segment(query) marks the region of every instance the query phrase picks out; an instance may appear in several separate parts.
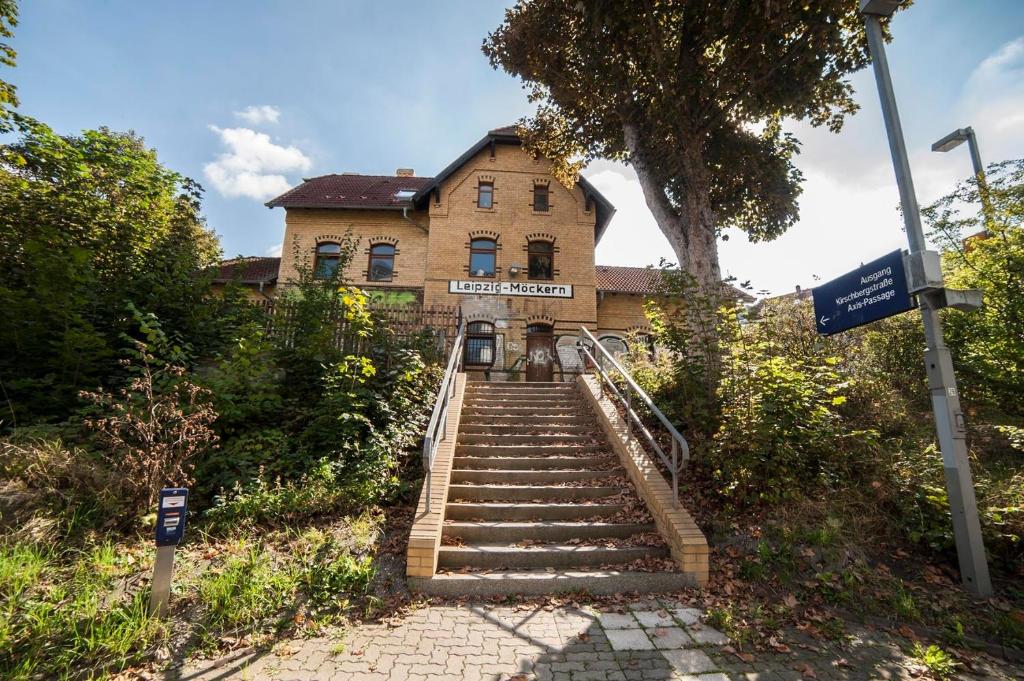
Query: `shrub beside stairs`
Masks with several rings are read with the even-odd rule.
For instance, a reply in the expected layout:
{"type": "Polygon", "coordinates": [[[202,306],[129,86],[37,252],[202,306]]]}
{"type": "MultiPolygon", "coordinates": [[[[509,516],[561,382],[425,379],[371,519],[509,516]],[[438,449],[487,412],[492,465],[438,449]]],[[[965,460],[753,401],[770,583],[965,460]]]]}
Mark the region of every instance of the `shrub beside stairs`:
{"type": "Polygon", "coordinates": [[[674,591],[686,586],[703,585],[707,579],[707,544],[685,509],[674,509],[668,484],[634,440],[627,445],[624,425],[607,398],[601,398],[594,380],[586,376],[577,383],[504,383],[470,382],[459,375],[449,416],[448,435],[439,447],[432,473],[432,510],[426,510],[424,489],[410,538],[407,573],[411,588],[424,593],[453,596],[522,594],[537,595],[583,591],[595,594],[674,591]]]}

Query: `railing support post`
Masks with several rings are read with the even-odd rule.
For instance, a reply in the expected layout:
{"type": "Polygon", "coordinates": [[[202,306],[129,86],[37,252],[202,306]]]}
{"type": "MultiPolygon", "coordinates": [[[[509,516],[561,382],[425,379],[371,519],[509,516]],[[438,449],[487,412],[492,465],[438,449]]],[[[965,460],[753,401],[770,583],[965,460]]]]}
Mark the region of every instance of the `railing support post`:
{"type": "Polygon", "coordinates": [[[431,455],[433,450],[432,445],[432,439],[429,433],[425,438],[424,443],[424,461],[425,477],[426,499],[426,511],[430,513],[431,507],[431,476],[432,466],[431,455]]]}
{"type": "Polygon", "coordinates": [[[679,448],[678,441],[673,438],[672,447],[672,477],[673,499],[673,507],[678,508],[679,497],[678,488],[678,481],[679,467],[678,460],[679,448]]]}
{"type": "Polygon", "coordinates": [[[632,406],[632,392],[627,385],[626,392],[626,401],[627,417],[626,421],[627,427],[627,444],[631,442],[632,436],[633,413],[632,406]]]}

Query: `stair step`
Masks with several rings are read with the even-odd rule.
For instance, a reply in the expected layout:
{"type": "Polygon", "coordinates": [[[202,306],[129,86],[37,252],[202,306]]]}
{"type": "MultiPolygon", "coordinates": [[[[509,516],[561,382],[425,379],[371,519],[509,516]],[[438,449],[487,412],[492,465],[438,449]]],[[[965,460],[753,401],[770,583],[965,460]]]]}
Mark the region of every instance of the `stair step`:
{"type": "Polygon", "coordinates": [[[510,522],[460,521],[447,523],[443,527],[443,535],[449,537],[458,537],[469,542],[512,542],[526,539],[556,541],[565,541],[573,539],[623,538],[638,534],[657,533],[655,524],[556,521],[542,522],[510,522]]]}
{"type": "Polygon", "coordinates": [[[579,403],[579,397],[572,393],[524,393],[476,393],[466,396],[465,399],[468,404],[495,403],[508,403],[512,404],[527,403],[542,403],[575,404],[579,403]]]}
{"type": "Polygon", "coordinates": [[[617,461],[614,456],[609,454],[584,457],[542,457],[538,456],[528,457],[476,456],[456,456],[453,461],[454,468],[464,470],[547,470],[552,469],[575,470],[589,470],[592,466],[603,465],[617,461]]]}
{"type": "Polygon", "coordinates": [[[457,499],[465,501],[530,501],[593,500],[612,496],[622,490],[615,487],[579,487],[528,485],[481,485],[477,484],[461,485],[454,484],[449,486],[449,499],[457,499]]]}
{"type": "Polygon", "coordinates": [[[587,415],[578,413],[546,415],[540,414],[509,414],[505,413],[485,414],[469,414],[464,411],[460,421],[460,425],[529,426],[555,426],[570,425],[594,427],[594,420],[587,415]]]}
{"type": "Polygon", "coordinates": [[[502,415],[543,416],[572,416],[578,413],[579,408],[576,404],[562,407],[526,406],[520,406],[466,405],[462,408],[464,414],[489,416],[502,415]]]}
{"type": "Polygon", "coordinates": [[[542,504],[530,503],[520,503],[451,502],[447,504],[445,518],[452,520],[514,521],[535,520],[584,520],[590,518],[607,517],[612,516],[624,510],[624,504],[603,504],[551,503],[542,504]]]}
{"type": "Polygon", "coordinates": [[[588,444],[528,445],[498,445],[476,444],[456,444],[455,456],[532,456],[543,457],[551,455],[568,454],[607,453],[611,448],[606,444],[588,444]]]}
{"type": "Polygon", "coordinates": [[[643,572],[594,569],[596,570],[536,570],[443,574],[436,574],[429,578],[408,578],[409,585],[414,591],[431,595],[456,597],[463,596],[499,596],[509,594],[532,596],[560,593],[579,593],[584,592],[594,595],[614,595],[632,592],[647,593],[666,593],[678,591],[695,584],[692,578],[681,572],[643,572]]]}
{"type": "Polygon", "coordinates": [[[456,469],[451,472],[451,484],[467,483],[486,484],[504,483],[509,484],[542,483],[552,483],[603,479],[615,474],[615,470],[534,470],[496,469],[488,470],[456,469]]]}
{"type": "Polygon", "coordinates": [[[525,392],[548,391],[576,391],[575,383],[559,382],[532,382],[528,383],[514,382],[487,382],[469,381],[466,387],[467,391],[521,391],[525,392]]]}
{"type": "Polygon", "coordinates": [[[605,438],[589,437],[579,434],[535,434],[523,433],[520,429],[519,433],[466,433],[459,431],[458,442],[462,444],[513,445],[527,445],[534,444],[540,446],[547,446],[553,444],[579,444],[599,442],[603,442],[605,438]]]}
{"type": "Polygon", "coordinates": [[[624,564],[643,559],[668,556],[667,546],[610,547],[585,545],[547,545],[528,547],[521,547],[502,545],[469,545],[464,546],[440,546],[438,558],[438,568],[482,567],[507,568],[543,568],[547,567],[562,568],[624,564]]]}
{"type": "Polygon", "coordinates": [[[511,424],[475,423],[469,424],[460,422],[460,439],[462,434],[481,435],[516,435],[525,434],[548,435],[562,434],[566,435],[603,437],[603,434],[590,424],[579,423],[553,424],[537,424],[521,423],[511,424]]]}

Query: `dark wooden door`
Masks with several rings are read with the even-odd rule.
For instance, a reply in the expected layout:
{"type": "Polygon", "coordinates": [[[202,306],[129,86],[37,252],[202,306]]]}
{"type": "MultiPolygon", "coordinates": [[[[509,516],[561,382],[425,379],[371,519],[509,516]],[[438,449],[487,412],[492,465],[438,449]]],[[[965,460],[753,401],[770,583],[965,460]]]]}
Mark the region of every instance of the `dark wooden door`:
{"type": "Polygon", "coordinates": [[[526,344],[527,365],[526,380],[532,382],[549,382],[553,380],[554,362],[554,356],[553,335],[551,327],[544,325],[531,325],[528,329],[526,344]]]}

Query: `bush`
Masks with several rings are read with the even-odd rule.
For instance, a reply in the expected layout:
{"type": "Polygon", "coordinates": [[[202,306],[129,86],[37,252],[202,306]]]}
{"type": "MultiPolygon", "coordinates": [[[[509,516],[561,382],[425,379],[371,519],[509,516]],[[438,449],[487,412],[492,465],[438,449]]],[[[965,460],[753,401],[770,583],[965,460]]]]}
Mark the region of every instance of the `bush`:
{"type": "Polygon", "coordinates": [[[127,386],[113,393],[102,390],[82,394],[100,410],[99,414],[85,420],[85,425],[93,431],[98,442],[104,447],[103,454],[110,466],[120,474],[127,500],[148,509],[153,507],[160,488],[166,485],[187,486],[191,481],[192,459],[217,444],[217,435],[208,427],[216,418],[206,391],[184,378],[184,367],[164,363],[153,355],[145,344],[138,342],[135,362],[124,361],[134,375],[127,386]]]}
{"type": "Polygon", "coordinates": [[[820,485],[826,473],[833,468],[839,442],[845,435],[837,409],[847,398],[841,394],[846,385],[836,370],[839,359],[829,358],[820,365],[773,353],[765,342],[756,338],[744,340],[730,356],[721,384],[722,416],[709,466],[722,484],[720,492],[733,503],[742,505],[761,500],[776,503],[790,499],[806,487],[820,485]]]}

